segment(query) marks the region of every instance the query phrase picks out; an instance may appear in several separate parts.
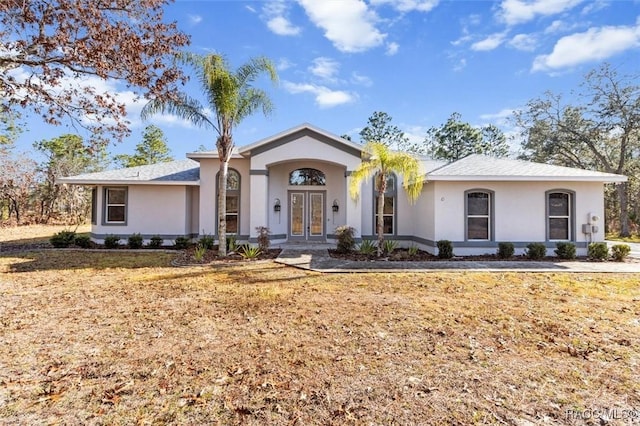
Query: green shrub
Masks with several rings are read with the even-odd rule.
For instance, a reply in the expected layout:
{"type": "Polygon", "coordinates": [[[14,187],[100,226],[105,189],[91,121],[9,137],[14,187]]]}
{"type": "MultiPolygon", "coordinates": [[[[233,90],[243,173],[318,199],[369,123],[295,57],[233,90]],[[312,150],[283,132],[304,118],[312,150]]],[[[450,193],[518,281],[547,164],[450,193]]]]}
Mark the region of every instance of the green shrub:
{"type": "Polygon", "coordinates": [[[627,257],[631,250],[631,247],[627,244],[616,244],[611,247],[611,253],[614,260],[618,262],[622,262],[627,257]]]}
{"type": "Polygon", "coordinates": [[[337,237],[337,252],[342,253],[347,253],[352,251],[355,247],[355,240],[354,236],[355,228],[345,225],[344,226],[340,226],[335,229],[335,233],[337,237]]]}
{"type": "Polygon", "coordinates": [[[194,259],[198,262],[202,261],[203,258],[207,251],[207,248],[199,243],[198,243],[195,248],[194,253],[194,259]]]}
{"type": "Polygon", "coordinates": [[[418,247],[414,245],[411,245],[408,249],[408,255],[412,257],[417,255],[419,251],[418,247]]]}
{"type": "Polygon", "coordinates": [[[148,242],[148,247],[156,249],[162,247],[164,240],[163,238],[158,235],[155,235],[150,238],[149,244],[148,242]]]}
{"type": "Polygon", "coordinates": [[[143,238],[140,233],[134,233],[128,237],[128,247],[131,249],[139,249],[143,247],[143,238]]]}
{"type": "Polygon", "coordinates": [[[393,240],[384,240],[383,247],[383,252],[389,255],[393,253],[397,248],[398,246],[398,242],[393,240]]]}
{"type": "Polygon", "coordinates": [[[226,240],[227,252],[235,252],[238,250],[238,246],[237,239],[236,235],[230,235],[226,237],[226,240]]]}
{"type": "Polygon", "coordinates": [[[189,238],[185,236],[178,236],[174,241],[174,248],[179,250],[183,250],[187,248],[189,246],[190,242],[190,238],[189,238]]]}
{"type": "Polygon", "coordinates": [[[210,250],[214,248],[215,242],[214,237],[210,235],[204,235],[199,239],[198,244],[208,250],[210,250]]]}
{"type": "Polygon", "coordinates": [[[268,227],[263,226],[259,226],[255,228],[258,234],[257,239],[258,246],[261,252],[265,252],[269,249],[270,243],[269,235],[270,231],[268,227]]]}
{"type": "Polygon", "coordinates": [[[245,259],[256,259],[262,252],[259,246],[252,246],[248,244],[245,244],[240,251],[240,255],[245,259]]]}
{"type": "Polygon", "coordinates": [[[84,248],[90,248],[91,246],[91,239],[89,235],[76,235],[74,240],[74,244],[79,247],[84,248]]]}
{"type": "Polygon", "coordinates": [[[110,249],[115,249],[119,247],[120,245],[120,240],[121,240],[119,236],[111,234],[108,235],[104,237],[104,244],[105,248],[110,249]]]}
{"type": "Polygon", "coordinates": [[[554,251],[557,256],[561,259],[576,259],[576,247],[574,243],[568,242],[558,242],[554,251]]]}
{"type": "Polygon", "coordinates": [[[499,242],[498,245],[497,256],[501,259],[508,259],[514,256],[515,252],[515,248],[513,243],[509,242],[499,242]]]}
{"type": "Polygon", "coordinates": [[[440,240],[435,244],[437,244],[438,252],[438,257],[442,259],[450,259],[454,256],[453,249],[453,245],[451,241],[447,240],[440,240]]]}
{"type": "Polygon", "coordinates": [[[547,251],[545,243],[531,243],[526,246],[525,254],[529,259],[534,260],[539,260],[543,259],[546,255],[546,251],[547,251]]]}
{"type": "Polygon", "coordinates": [[[373,242],[372,240],[363,240],[360,244],[358,248],[359,252],[366,255],[373,255],[377,250],[376,246],[373,242]]]}
{"type": "Polygon", "coordinates": [[[49,240],[53,247],[58,248],[66,248],[70,246],[74,242],[75,238],[75,232],[66,230],[63,230],[53,235],[49,240]]]}
{"type": "Polygon", "coordinates": [[[592,260],[602,261],[607,259],[609,256],[609,250],[607,244],[604,242],[595,242],[588,245],[588,258],[592,260]]]}

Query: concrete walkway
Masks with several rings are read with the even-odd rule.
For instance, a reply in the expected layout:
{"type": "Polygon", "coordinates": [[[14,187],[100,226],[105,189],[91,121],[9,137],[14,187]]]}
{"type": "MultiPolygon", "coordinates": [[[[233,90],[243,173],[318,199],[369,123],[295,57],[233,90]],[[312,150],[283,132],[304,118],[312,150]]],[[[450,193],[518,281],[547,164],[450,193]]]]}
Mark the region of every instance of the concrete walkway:
{"type": "Polygon", "coordinates": [[[413,262],[385,261],[352,261],[333,258],[329,256],[328,249],[335,246],[325,244],[293,245],[281,245],[282,251],[275,262],[307,270],[332,273],[379,272],[429,272],[457,271],[461,270],[472,271],[495,272],[577,272],[600,273],[640,273],[640,260],[633,258],[626,262],[606,262],[564,261],[560,262],[516,261],[435,261],[413,262]]]}

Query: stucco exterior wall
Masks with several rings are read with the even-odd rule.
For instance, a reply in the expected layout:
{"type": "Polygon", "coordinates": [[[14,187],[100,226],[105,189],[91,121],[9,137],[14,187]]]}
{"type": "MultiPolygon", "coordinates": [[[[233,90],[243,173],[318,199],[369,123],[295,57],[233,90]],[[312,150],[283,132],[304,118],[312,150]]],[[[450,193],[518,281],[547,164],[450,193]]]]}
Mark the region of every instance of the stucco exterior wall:
{"type": "MultiPolygon", "coordinates": [[[[199,215],[199,224],[198,233],[201,235],[212,235],[217,236],[217,178],[219,171],[220,163],[218,159],[208,159],[200,159],[199,215]]],[[[250,167],[250,160],[233,158],[229,161],[229,169],[234,169],[238,171],[240,175],[240,223],[239,236],[246,236],[249,234],[250,224],[251,184],[249,171],[250,167]]]]}
{"type": "MultiPolygon", "coordinates": [[[[464,247],[465,235],[465,205],[464,192],[473,189],[482,189],[494,191],[494,242],[506,241],[516,243],[516,253],[522,253],[524,244],[531,242],[546,242],[546,192],[550,190],[566,190],[575,192],[575,234],[573,240],[584,245],[590,241],[602,241],[604,237],[604,221],[603,184],[586,182],[431,182],[434,189],[434,240],[447,239],[459,244],[454,253],[463,255],[472,254],[495,253],[495,245],[473,242],[477,247],[464,247]],[[587,222],[589,215],[599,216],[599,231],[590,237],[582,233],[581,225],[587,222]]],[[[552,255],[554,244],[550,242],[548,253],[552,255]]],[[[586,249],[579,247],[578,253],[586,253],[586,249]]]]}
{"type": "Polygon", "coordinates": [[[308,136],[302,136],[302,137],[283,145],[278,146],[251,157],[251,169],[265,170],[270,166],[283,162],[293,160],[317,160],[332,163],[344,164],[348,170],[354,170],[360,162],[360,157],[352,155],[346,152],[308,136]]]}
{"type": "Polygon", "coordinates": [[[336,227],[346,224],[347,208],[347,193],[345,171],[345,167],[339,165],[318,161],[303,160],[279,164],[269,167],[268,186],[268,204],[267,211],[269,228],[274,236],[284,235],[288,234],[289,208],[288,191],[325,191],[325,229],[327,234],[333,234],[336,227]],[[289,176],[291,172],[300,168],[312,168],[325,172],[326,186],[311,186],[289,185],[289,176]],[[276,197],[281,203],[281,212],[275,212],[273,208],[276,197]],[[338,204],[340,210],[333,214],[332,207],[334,199],[338,204]]]}
{"type": "MultiPolygon", "coordinates": [[[[187,214],[188,188],[184,186],[136,185],[129,185],[127,195],[126,224],[105,224],[104,186],[98,186],[97,223],[91,227],[94,241],[102,242],[105,235],[112,234],[125,238],[134,233],[140,233],[147,239],[154,235],[164,236],[167,244],[175,237],[191,234],[192,225],[192,216],[187,214]]],[[[114,185],[109,188],[122,188],[123,186],[114,185]]]]}

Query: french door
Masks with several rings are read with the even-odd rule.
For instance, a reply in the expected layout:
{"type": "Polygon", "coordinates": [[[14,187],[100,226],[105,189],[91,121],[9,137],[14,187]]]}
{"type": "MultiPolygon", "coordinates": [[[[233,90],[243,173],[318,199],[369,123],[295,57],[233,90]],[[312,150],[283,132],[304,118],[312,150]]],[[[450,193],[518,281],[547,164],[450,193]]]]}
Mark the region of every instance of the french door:
{"type": "Polygon", "coordinates": [[[325,225],[324,221],[325,203],[325,191],[289,191],[289,240],[296,241],[302,241],[325,240],[325,225]]]}

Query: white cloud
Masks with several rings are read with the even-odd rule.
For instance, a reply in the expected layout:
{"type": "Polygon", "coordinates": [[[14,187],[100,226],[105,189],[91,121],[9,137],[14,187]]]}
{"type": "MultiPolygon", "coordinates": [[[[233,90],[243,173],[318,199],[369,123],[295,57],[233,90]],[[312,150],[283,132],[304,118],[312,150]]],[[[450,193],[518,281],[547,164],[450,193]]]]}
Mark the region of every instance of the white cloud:
{"type": "Polygon", "coordinates": [[[429,12],[439,4],[439,0],[370,0],[370,3],[375,6],[387,4],[393,7],[397,10],[401,12],[409,12],[413,11],[424,12],[429,12]]]}
{"type": "Polygon", "coordinates": [[[502,127],[503,127],[509,124],[509,120],[514,114],[518,110],[510,108],[505,108],[496,113],[489,113],[480,115],[480,119],[502,127]]]}
{"type": "Polygon", "coordinates": [[[311,73],[317,77],[319,77],[324,80],[330,81],[334,81],[339,69],[340,65],[338,62],[330,58],[324,57],[319,57],[312,60],[313,64],[308,68],[311,73]]]}
{"type": "Polygon", "coordinates": [[[324,1],[310,0],[297,0],[313,23],[325,31],[325,37],[331,41],[337,49],[343,52],[362,52],[381,45],[387,35],[382,33],[374,26],[379,19],[373,11],[368,10],[367,5],[363,0],[324,1]]]}
{"type": "Polygon", "coordinates": [[[423,126],[417,125],[405,125],[403,130],[404,134],[408,139],[410,144],[422,145],[428,132],[429,128],[423,126]]]}
{"type": "Polygon", "coordinates": [[[467,65],[467,60],[464,58],[460,58],[455,64],[453,68],[453,71],[458,72],[462,71],[467,65]]]}
{"type": "Polygon", "coordinates": [[[289,59],[285,58],[280,58],[277,63],[276,67],[278,71],[283,71],[288,69],[295,65],[295,64],[290,61],[289,59]]]}
{"type": "Polygon", "coordinates": [[[199,15],[193,15],[189,14],[188,17],[191,24],[192,25],[196,25],[202,22],[203,18],[199,15]]]}
{"type": "Polygon", "coordinates": [[[584,21],[579,23],[571,23],[561,20],[554,20],[544,31],[545,34],[554,34],[562,32],[570,32],[580,27],[584,27],[588,26],[584,21]]]}
{"type": "Polygon", "coordinates": [[[504,42],[506,35],[503,31],[502,33],[495,33],[480,41],[476,42],[471,45],[471,49],[477,51],[488,51],[493,50],[500,46],[504,42]]]}
{"type": "Polygon", "coordinates": [[[361,75],[354,71],[351,77],[351,81],[356,84],[367,87],[369,87],[373,85],[373,81],[367,76],[361,75]]]}
{"type": "Polygon", "coordinates": [[[533,51],[536,49],[538,41],[535,35],[529,34],[517,34],[509,41],[509,45],[514,48],[518,50],[525,51],[533,51]]]}
{"type": "Polygon", "coordinates": [[[527,22],[533,19],[537,16],[548,16],[561,13],[571,9],[584,0],[503,0],[500,5],[500,9],[498,13],[499,18],[508,24],[513,25],[527,22]]]}
{"type": "Polygon", "coordinates": [[[391,42],[387,44],[387,48],[385,54],[388,56],[394,56],[399,50],[399,44],[395,42],[391,42]]]}
{"type": "Polygon", "coordinates": [[[315,103],[321,108],[330,108],[336,106],[353,102],[357,97],[355,94],[339,90],[332,90],[324,86],[306,83],[294,83],[284,80],[282,84],[285,90],[292,94],[309,93],[315,95],[315,103]]]}
{"type": "Polygon", "coordinates": [[[274,34],[285,36],[293,36],[297,35],[301,32],[301,28],[294,25],[289,21],[288,16],[289,5],[282,0],[276,1],[266,2],[262,9],[263,17],[266,21],[267,26],[274,34]]]}
{"type": "Polygon", "coordinates": [[[590,29],[585,32],[573,34],[559,39],[555,45],[553,51],[549,54],[536,56],[531,71],[547,71],[570,67],[587,62],[600,61],[627,50],[640,47],[640,18],[636,26],[608,26],[590,29]]]}

